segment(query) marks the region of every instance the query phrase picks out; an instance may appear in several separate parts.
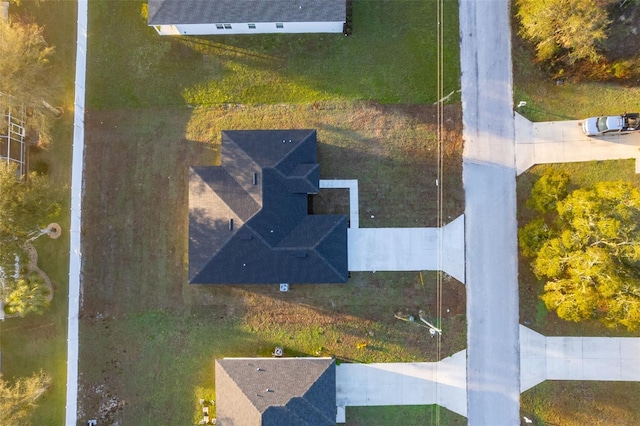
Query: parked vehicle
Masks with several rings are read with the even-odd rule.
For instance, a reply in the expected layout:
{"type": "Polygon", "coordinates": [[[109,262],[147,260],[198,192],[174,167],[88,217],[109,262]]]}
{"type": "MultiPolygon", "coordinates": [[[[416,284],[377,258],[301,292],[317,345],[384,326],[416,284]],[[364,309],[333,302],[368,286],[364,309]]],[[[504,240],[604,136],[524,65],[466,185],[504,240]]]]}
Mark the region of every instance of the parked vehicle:
{"type": "Polygon", "coordinates": [[[611,116],[591,117],[584,120],[582,124],[583,133],[588,136],[598,136],[613,133],[627,133],[640,130],[640,113],[625,113],[617,116],[611,116]]]}

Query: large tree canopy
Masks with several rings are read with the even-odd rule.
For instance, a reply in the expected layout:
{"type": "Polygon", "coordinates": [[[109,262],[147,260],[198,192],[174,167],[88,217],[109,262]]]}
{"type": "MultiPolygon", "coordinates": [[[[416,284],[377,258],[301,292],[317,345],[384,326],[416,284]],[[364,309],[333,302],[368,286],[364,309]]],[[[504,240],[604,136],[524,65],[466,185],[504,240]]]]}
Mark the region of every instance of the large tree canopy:
{"type": "MultiPolygon", "coordinates": [[[[623,325],[632,331],[640,326],[640,191],[629,183],[621,182],[602,182],[595,185],[593,189],[578,189],[556,203],[557,217],[553,223],[553,231],[546,233],[529,230],[533,234],[546,236],[546,240],[538,246],[532,266],[535,274],[546,281],[542,298],[548,309],[556,311],[559,317],[576,322],[596,317],[609,326],[623,325]]],[[[542,226],[547,224],[538,220],[538,225],[542,226]]]]}
{"type": "Polygon", "coordinates": [[[12,385],[5,381],[0,374],[0,424],[7,426],[13,426],[24,425],[28,418],[30,412],[36,404],[37,399],[48,389],[51,383],[51,377],[41,372],[30,377],[19,379],[12,385]]]}
{"type": "Polygon", "coordinates": [[[47,44],[43,36],[43,28],[31,23],[24,23],[12,20],[7,21],[0,19],[0,113],[9,109],[20,117],[20,109],[26,108],[26,126],[33,129],[39,133],[41,143],[46,143],[50,141],[53,116],[51,104],[55,88],[54,79],[49,65],[49,61],[54,49],[47,44]]]}
{"type": "Polygon", "coordinates": [[[538,60],[548,60],[564,55],[569,63],[584,59],[596,62],[602,58],[597,46],[607,38],[607,28],[610,23],[607,10],[608,6],[619,0],[516,0],[517,10],[517,15],[522,25],[520,32],[522,36],[535,44],[538,60]]]}

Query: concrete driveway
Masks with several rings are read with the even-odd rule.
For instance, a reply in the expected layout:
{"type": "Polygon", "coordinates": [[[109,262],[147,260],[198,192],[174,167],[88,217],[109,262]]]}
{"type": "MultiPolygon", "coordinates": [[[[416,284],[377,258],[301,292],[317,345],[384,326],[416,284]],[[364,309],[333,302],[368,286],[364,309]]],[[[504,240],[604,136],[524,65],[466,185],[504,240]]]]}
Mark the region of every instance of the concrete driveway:
{"type": "Polygon", "coordinates": [[[442,228],[359,228],[359,209],[358,180],[322,179],[319,188],[328,189],[349,189],[349,195],[348,264],[348,271],[407,271],[442,270],[464,284],[465,278],[464,217],[460,216],[442,228]]]}
{"type": "Polygon", "coordinates": [[[466,351],[461,351],[438,362],[406,363],[341,364],[336,367],[336,397],[338,409],[337,423],[345,423],[345,407],[350,406],[425,405],[437,404],[466,417],[466,351]]]}
{"type": "Polygon", "coordinates": [[[610,381],[640,381],[640,338],[580,337],[546,337],[524,326],[520,326],[521,368],[521,391],[525,391],[546,380],[587,380],[610,381]]]}
{"type": "MultiPolygon", "coordinates": [[[[581,129],[582,120],[543,122],[531,122],[516,112],[515,119],[516,160],[517,173],[520,174],[536,164],[576,162],[598,160],[606,160],[640,158],[640,132],[625,134],[614,134],[597,137],[588,137],[584,135],[581,129]]],[[[640,163],[636,160],[636,172],[640,174],[640,163]]]]}
{"type": "Polygon", "coordinates": [[[353,271],[405,271],[442,270],[464,284],[465,283],[464,217],[461,216],[441,229],[435,228],[348,228],[348,270],[353,271]]]}

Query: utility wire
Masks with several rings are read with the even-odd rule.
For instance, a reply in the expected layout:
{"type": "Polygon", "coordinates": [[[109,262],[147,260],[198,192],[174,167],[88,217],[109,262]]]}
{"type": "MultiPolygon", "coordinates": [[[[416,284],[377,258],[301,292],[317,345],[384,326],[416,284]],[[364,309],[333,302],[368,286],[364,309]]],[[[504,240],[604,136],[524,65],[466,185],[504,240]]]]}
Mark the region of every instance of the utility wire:
{"type": "MultiPolygon", "coordinates": [[[[438,242],[436,290],[437,315],[436,327],[442,331],[442,297],[443,275],[443,228],[444,222],[443,217],[444,205],[443,201],[444,197],[444,114],[444,32],[444,14],[443,10],[444,6],[443,0],[437,0],[437,8],[436,12],[437,20],[437,97],[437,131],[437,205],[437,218],[436,225],[438,229],[438,242]]],[[[437,362],[442,358],[442,333],[437,333],[437,362]]],[[[438,395],[436,390],[435,421],[435,425],[440,425],[440,407],[437,403],[438,395]]],[[[436,381],[438,371],[436,363],[436,381]]]]}

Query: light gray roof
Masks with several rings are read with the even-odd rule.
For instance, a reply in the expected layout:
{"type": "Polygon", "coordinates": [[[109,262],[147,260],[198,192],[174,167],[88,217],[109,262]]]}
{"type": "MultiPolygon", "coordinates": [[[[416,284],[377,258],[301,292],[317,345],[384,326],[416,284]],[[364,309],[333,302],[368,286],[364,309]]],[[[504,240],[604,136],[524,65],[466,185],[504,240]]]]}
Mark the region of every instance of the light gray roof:
{"type": "Polygon", "coordinates": [[[247,23],[270,22],[346,22],[346,0],[148,0],[148,25],[204,24],[209,23],[247,23]]]}
{"type": "Polygon", "coordinates": [[[300,426],[327,426],[336,424],[336,398],[335,361],[329,358],[228,358],[215,360],[216,412],[218,424],[250,426],[256,425],[269,426],[295,425],[300,426]]]}

